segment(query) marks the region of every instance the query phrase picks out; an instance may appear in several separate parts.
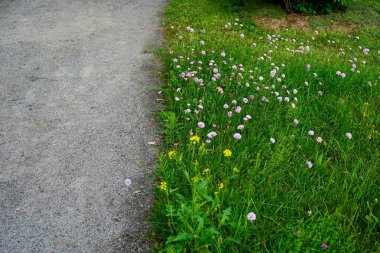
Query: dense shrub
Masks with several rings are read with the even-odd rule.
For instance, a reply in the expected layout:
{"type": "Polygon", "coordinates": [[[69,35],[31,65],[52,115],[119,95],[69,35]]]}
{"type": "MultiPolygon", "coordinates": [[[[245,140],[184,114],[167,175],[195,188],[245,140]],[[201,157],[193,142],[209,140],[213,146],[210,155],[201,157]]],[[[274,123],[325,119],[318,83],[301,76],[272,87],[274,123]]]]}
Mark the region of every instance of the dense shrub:
{"type": "Polygon", "coordinates": [[[346,6],[356,1],[357,0],[282,0],[285,7],[286,11],[290,13],[295,12],[300,12],[310,14],[327,14],[333,12],[333,11],[346,6]]]}

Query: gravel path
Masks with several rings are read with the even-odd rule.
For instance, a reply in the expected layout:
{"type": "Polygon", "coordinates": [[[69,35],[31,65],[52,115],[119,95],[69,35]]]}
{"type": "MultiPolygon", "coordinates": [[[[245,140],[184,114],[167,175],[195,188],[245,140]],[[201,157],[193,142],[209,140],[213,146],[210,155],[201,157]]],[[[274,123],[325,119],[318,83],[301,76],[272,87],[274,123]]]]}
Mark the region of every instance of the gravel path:
{"type": "Polygon", "coordinates": [[[0,0],[0,252],[143,252],[149,248],[145,235],[147,228],[146,222],[152,203],[150,189],[152,182],[148,175],[154,167],[155,148],[146,143],[157,140],[154,116],[158,86],[153,73],[155,66],[152,55],[145,51],[157,47],[161,38],[157,29],[159,22],[159,12],[164,6],[164,0],[33,0],[0,0]],[[132,178],[132,185],[127,189],[124,185],[124,178],[132,178]]]}

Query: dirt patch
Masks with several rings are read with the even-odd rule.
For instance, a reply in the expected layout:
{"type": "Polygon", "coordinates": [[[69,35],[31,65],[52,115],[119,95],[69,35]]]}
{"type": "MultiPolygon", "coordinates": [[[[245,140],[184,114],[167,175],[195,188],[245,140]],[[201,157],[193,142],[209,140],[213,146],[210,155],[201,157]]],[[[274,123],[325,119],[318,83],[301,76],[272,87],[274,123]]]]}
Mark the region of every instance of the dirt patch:
{"type": "MultiPolygon", "coordinates": [[[[271,18],[259,18],[255,20],[256,23],[266,29],[275,30],[293,29],[298,31],[302,31],[304,32],[312,30],[310,23],[310,21],[320,17],[318,16],[309,16],[298,14],[292,14],[284,18],[279,19],[271,18]]],[[[337,23],[320,27],[319,30],[334,31],[339,31],[348,33],[352,33],[354,31],[358,28],[358,24],[349,24],[341,23],[337,22],[337,23]]]]}
{"type": "Polygon", "coordinates": [[[310,30],[310,26],[308,21],[310,17],[308,16],[296,14],[292,14],[290,15],[289,15],[285,18],[277,19],[269,18],[265,18],[255,19],[256,23],[267,29],[276,30],[278,30],[289,29],[289,28],[301,31],[308,31],[310,30]]]}
{"type": "Polygon", "coordinates": [[[352,24],[335,24],[333,25],[325,26],[321,29],[328,31],[339,31],[344,32],[350,34],[352,34],[358,27],[358,25],[352,24]]]}

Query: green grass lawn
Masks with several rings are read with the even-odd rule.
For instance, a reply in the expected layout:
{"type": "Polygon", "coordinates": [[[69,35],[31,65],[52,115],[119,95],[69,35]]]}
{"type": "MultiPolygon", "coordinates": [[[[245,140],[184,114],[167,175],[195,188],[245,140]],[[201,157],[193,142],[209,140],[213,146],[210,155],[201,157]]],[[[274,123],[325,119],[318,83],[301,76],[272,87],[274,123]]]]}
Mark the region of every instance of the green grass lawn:
{"type": "MultiPolygon", "coordinates": [[[[225,0],[171,0],[166,10],[166,46],[159,53],[165,67],[165,83],[162,87],[165,100],[165,108],[160,114],[165,140],[165,147],[159,158],[158,179],[155,208],[152,218],[157,252],[380,252],[379,202],[380,135],[379,131],[380,113],[380,35],[378,23],[362,19],[360,28],[348,33],[323,28],[339,14],[308,19],[311,29],[301,32],[292,29],[266,30],[258,25],[255,18],[284,18],[281,8],[271,5],[265,13],[262,1],[249,2],[252,14],[248,14],[246,6],[237,6],[225,0]]],[[[367,0],[367,6],[350,7],[343,20],[333,21],[349,26],[357,13],[367,9],[378,14],[378,7],[367,0]]]]}

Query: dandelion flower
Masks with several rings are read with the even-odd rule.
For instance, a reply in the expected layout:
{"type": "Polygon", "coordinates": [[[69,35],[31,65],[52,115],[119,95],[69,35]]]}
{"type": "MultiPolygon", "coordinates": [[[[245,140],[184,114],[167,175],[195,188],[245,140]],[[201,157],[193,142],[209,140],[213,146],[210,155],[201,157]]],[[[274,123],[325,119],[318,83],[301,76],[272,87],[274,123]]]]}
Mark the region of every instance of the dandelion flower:
{"type": "Polygon", "coordinates": [[[256,219],[256,214],[254,212],[250,212],[249,214],[248,212],[247,219],[251,221],[257,220],[256,219]]]}
{"type": "Polygon", "coordinates": [[[199,143],[200,139],[200,137],[196,135],[195,135],[191,137],[190,136],[190,140],[192,143],[193,144],[199,143]]]}
{"type": "Polygon", "coordinates": [[[232,151],[228,149],[225,149],[223,152],[224,156],[226,157],[230,157],[232,155],[232,151]]]}
{"type": "Polygon", "coordinates": [[[224,184],[223,183],[219,183],[218,185],[218,189],[223,189],[224,188],[224,184]]]}

